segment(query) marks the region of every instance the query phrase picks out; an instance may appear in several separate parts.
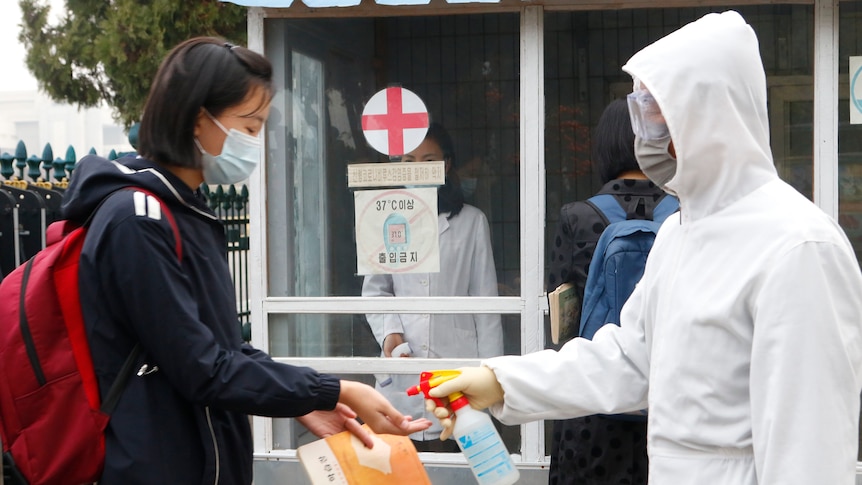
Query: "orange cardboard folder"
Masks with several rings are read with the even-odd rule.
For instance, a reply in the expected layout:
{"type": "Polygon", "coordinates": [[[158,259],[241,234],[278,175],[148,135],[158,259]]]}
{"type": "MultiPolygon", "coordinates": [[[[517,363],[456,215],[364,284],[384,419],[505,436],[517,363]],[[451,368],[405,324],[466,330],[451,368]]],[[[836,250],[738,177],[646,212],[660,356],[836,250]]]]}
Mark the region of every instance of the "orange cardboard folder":
{"type": "Polygon", "coordinates": [[[297,450],[297,455],[313,485],[402,485],[407,484],[432,485],[414,446],[408,437],[383,434],[373,434],[376,443],[372,449],[367,448],[349,432],[347,431],[301,446],[297,450]]]}

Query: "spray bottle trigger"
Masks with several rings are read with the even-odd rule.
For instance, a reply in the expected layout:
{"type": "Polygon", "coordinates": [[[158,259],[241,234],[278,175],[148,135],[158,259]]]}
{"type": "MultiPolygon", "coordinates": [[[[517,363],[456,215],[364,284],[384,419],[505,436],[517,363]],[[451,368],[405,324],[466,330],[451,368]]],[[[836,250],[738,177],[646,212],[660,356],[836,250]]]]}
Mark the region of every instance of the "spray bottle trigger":
{"type": "Polygon", "coordinates": [[[421,392],[426,398],[433,400],[438,407],[442,407],[446,406],[447,402],[440,398],[430,396],[430,390],[440,384],[460,375],[460,371],[454,370],[438,370],[436,371],[425,371],[420,374],[420,381],[419,385],[410,387],[406,391],[409,396],[417,395],[421,392]]]}

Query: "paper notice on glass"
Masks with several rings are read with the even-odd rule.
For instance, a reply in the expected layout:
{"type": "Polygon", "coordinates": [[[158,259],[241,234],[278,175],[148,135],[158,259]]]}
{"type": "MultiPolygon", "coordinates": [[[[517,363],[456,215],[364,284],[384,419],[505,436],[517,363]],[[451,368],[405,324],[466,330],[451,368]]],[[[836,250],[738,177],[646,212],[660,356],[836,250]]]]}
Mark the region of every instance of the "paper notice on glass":
{"type": "Polygon", "coordinates": [[[445,161],[425,161],[421,163],[406,162],[372,163],[351,164],[347,166],[348,176],[348,187],[353,188],[372,188],[392,186],[427,185],[445,185],[445,161]]]}
{"type": "Polygon", "coordinates": [[[849,57],[849,74],[850,84],[849,88],[850,94],[849,98],[850,120],[850,124],[862,124],[862,56],[849,57]]]}
{"type": "Polygon", "coordinates": [[[427,273],[439,271],[439,254],[437,200],[437,187],[376,190],[358,190],[354,192],[357,254],[357,274],[427,273]]]}

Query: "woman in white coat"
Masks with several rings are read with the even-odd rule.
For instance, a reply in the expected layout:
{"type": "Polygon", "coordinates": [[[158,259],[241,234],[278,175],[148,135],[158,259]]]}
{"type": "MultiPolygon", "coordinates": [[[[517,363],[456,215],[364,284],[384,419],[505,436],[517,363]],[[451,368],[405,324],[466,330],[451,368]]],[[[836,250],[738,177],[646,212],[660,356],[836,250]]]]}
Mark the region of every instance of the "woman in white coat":
{"type": "MultiPolygon", "coordinates": [[[[465,203],[453,168],[454,156],[453,142],[441,124],[432,123],[422,144],[401,158],[403,162],[445,161],[446,182],[438,191],[438,217],[440,268],[438,273],[390,274],[365,276],[361,296],[416,297],[441,296],[497,296],[497,282],[488,222],[481,210],[465,203]]],[[[484,358],[502,355],[503,339],[501,320],[499,314],[375,314],[366,316],[384,357],[465,358],[484,358]],[[391,355],[394,348],[405,342],[409,344],[412,354],[391,355]]],[[[408,397],[405,392],[407,388],[418,383],[418,375],[391,374],[391,381],[378,382],[377,387],[399,411],[417,418],[426,415],[423,399],[417,397],[408,397]]],[[[435,426],[410,436],[420,451],[460,451],[453,440],[442,442],[438,440],[442,428],[435,422],[435,426]]]]}
{"type": "Polygon", "coordinates": [[[736,11],[707,15],[636,53],[623,68],[637,80],[631,99],[638,163],[650,179],[680,199],[681,211],[664,222],[647,263],[645,275],[622,310],[621,327],[606,325],[590,341],[575,338],[560,350],[487,360],[434,390],[437,395],[463,389],[474,406],[488,406],[503,423],[630,411],[648,406],[649,482],[653,485],[719,484],[848,485],[855,483],[862,370],[862,274],[850,244],[838,224],[776,175],[769,144],[766,80],[754,31],[736,11]]]}

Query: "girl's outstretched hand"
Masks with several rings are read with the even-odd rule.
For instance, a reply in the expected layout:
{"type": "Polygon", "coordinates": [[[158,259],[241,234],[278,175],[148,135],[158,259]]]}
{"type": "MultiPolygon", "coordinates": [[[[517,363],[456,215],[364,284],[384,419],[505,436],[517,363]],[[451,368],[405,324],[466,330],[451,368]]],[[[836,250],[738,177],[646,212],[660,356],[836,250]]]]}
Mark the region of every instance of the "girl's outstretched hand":
{"type": "Polygon", "coordinates": [[[400,412],[381,394],[371,386],[354,381],[346,380],[341,380],[341,393],[339,397],[339,401],[354,410],[360,419],[370,427],[375,433],[382,434],[408,435],[428,428],[432,424],[430,420],[423,418],[413,420],[411,416],[405,416],[400,412]]]}
{"type": "Polygon", "coordinates": [[[337,403],[335,409],[328,411],[314,411],[305,415],[295,418],[311,432],[321,439],[344,431],[349,431],[360,439],[366,447],[373,448],[373,441],[370,435],[361,425],[356,419],[357,415],[351,408],[346,405],[341,403],[337,403]]]}

